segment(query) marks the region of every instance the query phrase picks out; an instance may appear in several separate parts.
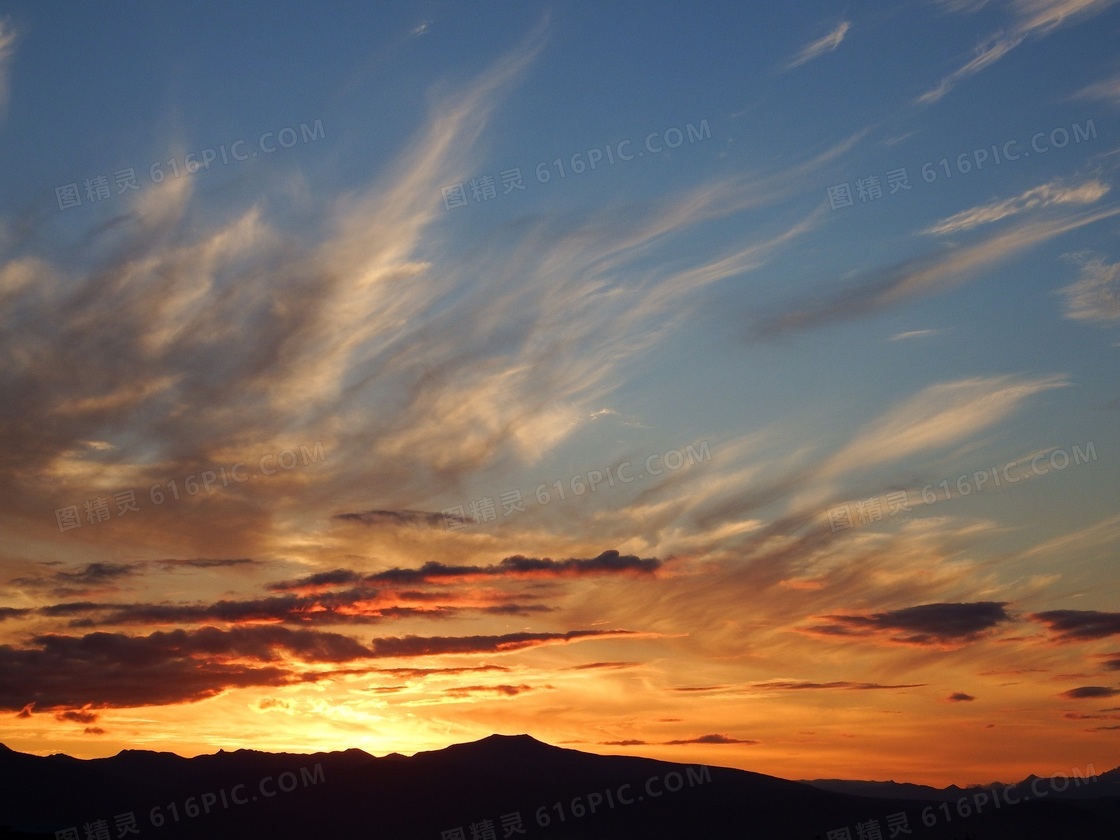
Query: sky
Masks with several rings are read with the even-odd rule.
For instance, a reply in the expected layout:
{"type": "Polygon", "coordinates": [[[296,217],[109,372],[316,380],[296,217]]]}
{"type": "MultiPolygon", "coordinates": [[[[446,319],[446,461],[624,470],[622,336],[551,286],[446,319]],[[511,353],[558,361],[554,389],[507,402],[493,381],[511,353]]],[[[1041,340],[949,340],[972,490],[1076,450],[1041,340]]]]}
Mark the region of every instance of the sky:
{"type": "Polygon", "coordinates": [[[0,17],[0,700],[0,741],[21,752],[98,757],[134,747],[193,755],[225,750],[416,752],[505,732],[593,752],[743,768],[788,778],[861,778],[962,785],[1120,764],[1120,202],[1120,5],[1110,0],[911,0],[905,3],[428,3],[6,3],[0,17]]]}

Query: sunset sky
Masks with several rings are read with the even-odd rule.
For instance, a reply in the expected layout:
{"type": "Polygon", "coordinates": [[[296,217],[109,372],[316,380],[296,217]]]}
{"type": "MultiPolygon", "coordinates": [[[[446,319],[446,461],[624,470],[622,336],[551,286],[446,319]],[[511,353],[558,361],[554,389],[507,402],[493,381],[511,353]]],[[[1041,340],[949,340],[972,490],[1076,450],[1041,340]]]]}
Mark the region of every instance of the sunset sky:
{"type": "Polygon", "coordinates": [[[740,3],[71,3],[7,2],[0,18],[0,743],[28,753],[104,757],[123,749],[413,752],[513,732],[577,749],[737,767],[789,778],[837,777],[962,784],[1120,765],[1120,4],[1107,0],[948,0],[740,3]]]}

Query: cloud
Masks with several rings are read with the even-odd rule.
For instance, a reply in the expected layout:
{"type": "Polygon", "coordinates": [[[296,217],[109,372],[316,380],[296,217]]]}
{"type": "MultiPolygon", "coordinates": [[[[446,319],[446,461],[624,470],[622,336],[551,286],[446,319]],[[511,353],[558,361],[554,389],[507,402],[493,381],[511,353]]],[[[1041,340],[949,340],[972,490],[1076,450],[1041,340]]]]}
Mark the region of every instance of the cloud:
{"type": "MultiPolygon", "coordinates": [[[[1079,21],[1101,13],[1114,4],[1115,0],[1012,0],[1011,6],[1013,19],[1008,31],[995,34],[988,41],[977,48],[974,58],[944,78],[937,86],[918,97],[919,104],[928,104],[938,101],[960,82],[995,63],[1028,38],[1043,38],[1068,22],[1079,21]]],[[[972,12],[981,6],[971,0],[950,0],[942,5],[956,11],[972,12]]]]}
{"type": "Polygon", "coordinates": [[[96,722],[99,718],[98,714],[84,708],[80,710],[69,710],[56,713],[55,718],[60,721],[70,721],[85,724],[91,724],[96,722]]]}
{"type": "Polygon", "coordinates": [[[510,697],[537,690],[534,686],[523,684],[516,685],[504,684],[496,685],[477,685],[457,687],[445,689],[444,693],[451,697],[462,698],[477,694],[491,693],[510,697]]]}
{"type": "Polygon", "coordinates": [[[963,692],[955,692],[947,698],[949,702],[971,702],[977,699],[973,696],[963,692]]]}
{"type": "Polygon", "coordinates": [[[931,646],[973,641],[1000,624],[1014,620],[1004,609],[1005,602],[984,601],[968,603],[935,603],[877,613],[857,615],[840,614],[823,616],[828,622],[809,628],[810,632],[826,636],[857,637],[882,636],[896,643],[931,646]]]}
{"type": "MultiPolygon", "coordinates": [[[[340,665],[380,658],[472,653],[503,653],[549,644],[640,635],[624,630],[578,630],[565,633],[517,633],[498,636],[374,638],[370,646],[336,633],[271,626],[253,626],[223,630],[213,627],[152,633],[144,637],[98,632],[79,637],[51,634],[33,637],[33,647],[0,646],[0,673],[7,675],[0,687],[0,709],[80,710],[65,719],[86,723],[74,714],[89,714],[92,709],[174,704],[208,699],[234,688],[290,685],[353,673],[370,673],[369,667],[347,669],[335,667],[325,672],[300,671],[304,665],[340,665]]],[[[501,669],[495,666],[471,669],[392,669],[385,672],[418,675],[501,669]]]]}
{"type": "Polygon", "coordinates": [[[1120,689],[1118,689],[1102,686],[1083,686],[1062,692],[1061,696],[1071,699],[1084,699],[1105,698],[1109,697],[1120,696],[1120,689]]]}
{"type": "Polygon", "coordinates": [[[1076,320],[1091,321],[1112,324],[1120,321],[1120,262],[1106,263],[1104,259],[1081,253],[1069,257],[1080,263],[1081,279],[1059,290],[1065,297],[1065,317],[1076,320]]]}
{"type": "Polygon", "coordinates": [[[857,436],[827,460],[821,467],[820,475],[826,478],[884,463],[903,459],[966,439],[1010,416],[1027,398],[1069,384],[1059,377],[1024,379],[1011,376],[983,377],[979,377],[931,385],[892,408],[865,426],[857,436]]]}
{"type": "Polygon", "coordinates": [[[664,741],[664,745],[680,745],[713,744],[725,745],[736,744],[745,744],[749,745],[756,744],[759,742],[753,740],[739,739],[724,735],[718,734],[709,734],[689,739],[664,741]]]}
{"type": "Polygon", "coordinates": [[[10,66],[15,50],[15,46],[18,39],[18,34],[8,19],[0,19],[0,119],[5,114],[9,98],[10,88],[10,66]]]}
{"type": "Polygon", "coordinates": [[[598,742],[602,745],[617,746],[638,746],[647,745],[648,742],[643,740],[631,739],[625,739],[627,740],[610,741],[598,742]]]}
{"type": "MultiPolygon", "coordinates": [[[[0,501],[26,531],[39,530],[53,509],[136,487],[143,510],[98,526],[136,542],[156,542],[156,533],[173,533],[185,552],[220,543],[232,554],[249,553],[274,540],[277,528],[307,516],[306,499],[340,499],[336,524],[432,526],[431,488],[452,493],[488,468],[533,464],[571,437],[620,385],[622,368],[673,331],[708,285],[755,270],[826,219],[823,207],[769,235],[738,239],[687,259],[653,260],[659,253],[679,254],[700,223],[769,204],[793,191],[791,171],[760,179],[713,180],[657,202],[610,207],[588,218],[548,212],[494,228],[485,242],[463,243],[441,201],[440,189],[474,171],[485,156],[488,121],[532,63],[544,43],[539,32],[498,59],[480,76],[436,93],[420,126],[385,171],[329,202],[306,194],[274,200],[286,186],[261,177],[259,201],[248,206],[213,199],[188,179],[168,179],[122,201],[119,221],[88,235],[95,268],[63,246],[44,248],[44,256],[0,259],[0,331],[5,337],[0,379],[1,472],[21,477],[0,487],[0,501]],[[143,489],[201,473],[241,462],[251,470],[261,457],[300,440],[322,440],[334,456],[320,468],[296,470],[153,507],[143,489]],[[53,356],[25,351],[34,345],[56,348],[53,356]],[[315,222],[288,226],[290,212],[315,222]]],[[[854,138],[791,170],[797,178],[850,147],[854,138]]],[[[75,545],[93,539],[91,528],[66,532],[75,545]]]]}
{"type": "Polygon", "coordinates": [[[1109,102],[1120,106],[1120,74],[1094,83],[1083,88],[1075,94],[1075,98],[1103,101],[1109,102]]]}
{"type": "Polygon", "coordinates": [[[944,235],[965,231],[1031,210],[1065,204],[1092,204],[1108,194],[1110,186],[1100,181],[1093,180],[1074,186],[1068,186],[1059,181],[1054,181],[1027,190],[1017,196],[962,211],[939,222],[923,231],[927,234],[944,235]]]}
{"type": "Polygon", "coordinates": [[[752,688],[767,690],[878,690],[901,689],[923,687],[927,684],[887,684],[841,681],[823,682],[771,680],[752,684],[752,688]]]}
{"type": "Polygon", "coordinates": [[[562,560],[553,560],[549,558],[529,558],[519,555],[508,556],[496,564],[485,566],[451,566],[438,561],[429,561],[418,568],[410,569],[397,567],[380,572],[363,575],[341,569],[320,573],[296,580],[270,584],[269,589],[282,590],[313,588],[325,585],[355,583],[385,585],[414,585],[428,583],[494,578],[524,579],[537,578],[565,578],[612,574],[625,575],[653,575],[663,563],[655,558],[640,558],[634,555],[622,555],[616,550],[608,550],[593,558],[570,558],[562,560]]]}
{"type": "Polygon", "coordinates": [[[834,51],[844,39],[851,26],[851,21],[842,21],[832,32],[806,46],[786,65],[787,69],[799,66],[826,53],[834,51]]]}
{"type": "Polygon", "coordinates": [[[753,340],[773,339],[783,335],[851,320],[885,311],[916,298],[945,292],[976,276],[980,271],[1067,232],[1120,214],[1120,206],[1033,222],[1022,222],[1017,226],[965,247],[955,247],[862,274],[845,282],[842,288],[830,292],[816,291],[805,304],[793,304],[753,319],[747,336],[753,340]]]}
{"type": "Polygon", "coordinates": [[[1046,624],[1051,631],[1057,633],[1059,641],[1080,641],[1103,638],[1120,633],[1120,613],[1111,613],[1095,611],[1063,610],[1054,610],[1031,614],[1030,619],[1046,624]]]}
{"type": "Polygon", "coordinates": [[[510,652],[548,644],[636,635],[633,631],[621,630],[578,630],[565,633],[516,633],[503,635],[454,637],[422,637],[414,636],[374,638],[372,645],[372,655],[376,657],[401,657],[510,652]]]}
{"type": "Polygon", "coordinates": [[[364,512],[336,514],[332,518],[337,520],[357,522],[369,526],[403,526],[439,528],[444,526],[445,517],[441,513],[407,510],[394,511],[388,510],[372,510],[364,512]]]}
{"type": "Polygon", "coordinates": [[[942,334],[947,331],[943,329],[924,329],[901,332],[890,337],[890,341],[910,340],[917,338],[924,338],[942,334]]]}
{"type": "Polygon", "coordinates": [[[288,668],[273,664],[264,667],[218,662],[196,654],[214,655],[222,647],[229,653],[250,653],[253,646],[246,641],[264,630],[274,631],[282,628],[260,628],[242,632],[243,645],[232,644],[228,637],[215,637],[213,627],[193,632],[157,633],[144,637],[130,637],[118,634],[96,633],[80,637],[51,635],[34,638],[35,647],[18,649],[8,645],[0,645],[0,671],[11,676],[0,684],[0,708],[21,709],[31,703],[43,710],[149,706],[193,702],[215,696],[228,689],[249,686],[277,686],[287,684],[293,678],[288,668]]]}

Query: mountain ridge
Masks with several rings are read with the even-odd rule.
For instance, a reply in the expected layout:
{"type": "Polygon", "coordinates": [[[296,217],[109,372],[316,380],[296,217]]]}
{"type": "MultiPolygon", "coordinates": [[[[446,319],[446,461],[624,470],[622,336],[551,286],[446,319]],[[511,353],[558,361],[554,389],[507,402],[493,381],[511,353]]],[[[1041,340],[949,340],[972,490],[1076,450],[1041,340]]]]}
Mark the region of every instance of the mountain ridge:
{"type": "MultiPolygon", "coordinates": [[[[102,819],[108,827],[125,815],[137,822],[139,840],[252,840],[327,839],[377,831],[386,836],[432,840],[471,838],[473,825],[481,837],[502,836],[503,820],[519,820],[526,838],[628,840],[653,836],[740,837],[747,833],[792,840],[822,840],[829,831],[862,824],[904,815],[914,833],[907,840],[960,837],[956,813],[935,811],[937,825],[922,825],[923,810],[929,820],[929,797],[865,796],[733,768],[670,762],[636,756],[601,755],[553,745],[523,734],[491,736],[409,756],[374,756],[359,749],[311,753],[273,753],[244,749],[185,758],[169,752],[126,750],[107,758],[75,759],[65,755],[35,756],[0,747],[0,838],[56,838],[55,832],[73,829],[82,837],[102,819]]],[[[1120,795],[1080,799],[1054,795],[1050,800],[1030,802],[971,817],[965,827],[983,838],[1115,837],[1120,824],[1120,795]]]]}

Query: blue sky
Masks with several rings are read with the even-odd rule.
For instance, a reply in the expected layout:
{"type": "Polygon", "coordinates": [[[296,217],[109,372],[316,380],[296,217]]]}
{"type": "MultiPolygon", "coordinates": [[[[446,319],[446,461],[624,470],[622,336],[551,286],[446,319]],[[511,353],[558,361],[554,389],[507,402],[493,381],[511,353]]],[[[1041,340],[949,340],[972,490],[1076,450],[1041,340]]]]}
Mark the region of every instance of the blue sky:
{"type": "Polygon", "coordinates": [[[32,751],[98,755],[147,744],[188,753],[250,743],[261,748],[411,751],[508,730],[589,748],[720,763],[784,775],[874,776],[957,783],[1106,762],[1117,729],[1118,542],[1120,290],[1118,7],[1111,0],[932,0],[884,4],[477,4],[237,4],[8,4],[0,19],[0,371],[5,385],[0,666],[20,688],[0,692],[3,742],[32,751]],[[108,664],[135,667],[141,682],[203,667],[204,678],[170,694],[106,677],[75,689],[108,664]],[[931,732],[964,733],[929,752],[931,732]]]}

